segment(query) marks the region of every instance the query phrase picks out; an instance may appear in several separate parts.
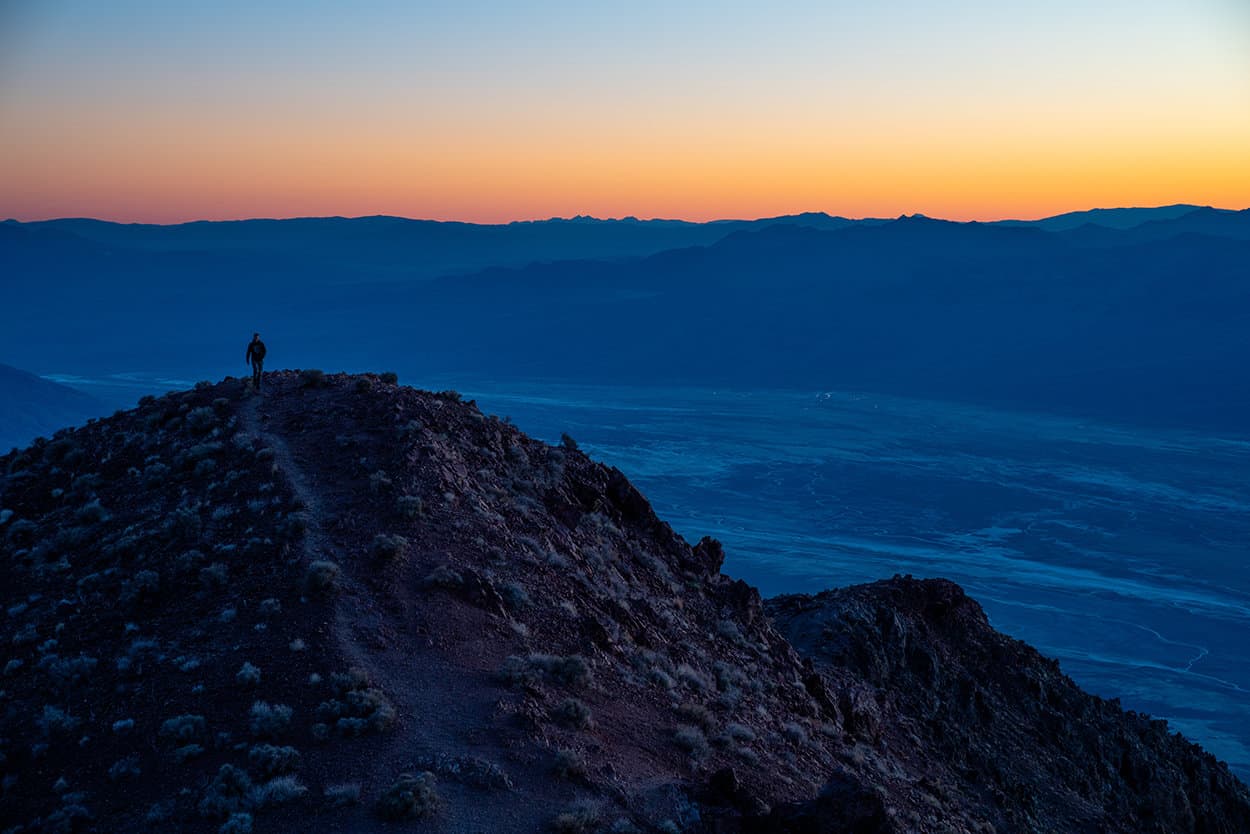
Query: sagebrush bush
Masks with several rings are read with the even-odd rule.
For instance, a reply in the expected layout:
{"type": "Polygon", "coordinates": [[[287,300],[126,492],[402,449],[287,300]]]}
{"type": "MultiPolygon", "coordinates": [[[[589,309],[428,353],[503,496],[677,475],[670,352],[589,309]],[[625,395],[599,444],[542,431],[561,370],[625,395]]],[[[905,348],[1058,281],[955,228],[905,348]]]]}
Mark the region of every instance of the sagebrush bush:
{"type": "Polygon", "coordinates": [[[308,388],[319,388],[325,385],[326,379],[324,371],[317,369],[306,369],[300,371],[300,377],[303,387],[308,388]]]}
{"type": "Polygon", "coordinates": [[[673,740],[677,747],[694,757],[700,757],[708,752],[708,742],[702,730],[691,726],[678,726],[673,734],[673,740]]]}
{"type": "Polygon", "coordinates": [[[331,594],[337,589],[341,572],[339,565],[334,562],[326,560],[316,560],[309,564],[304,577],[304,588],[307,593],[316,596],[327,596],[331,594]]]}
{"type": "Polygon", "coordinates": [[[244,812],[251,804],[249,797],[252,787],[251,779],[245,771],[230,764],[223,764],[198,805],[198,809],[201,815],[210,819],[225,819],[236,813],[244,812]]]}
{"type": "Polygon", "coordinates": [[[261,809],[289,802],[304,796],[307,792],[307,788],[293,775],[284,775],[271,779],[260,785],[255,785],[249,793],[248,798],[251,805],[256,808],[261,809]]]}
{"type": "Polygon", "coordinates": [[[601,814],[599,805],[591,801],[582,800],[575,803],[567,810],[558,815],[552,822],[552,830],[557,834],[586,834],[598,828],[601,814]]]}
{"type": "Polygon", "coordinates": [[[590,726],[592,722],[592,714],[590,708],[581,701],[575,698],[567,698],[555,706],[551,712],[552,719],[565,726],[576,729],[584,729],[590,726]]]}
{"type": "Polygon", "coordinates": [[[139,764],[139,758],[137,754],[131,754],[117,761],[109,769],[108,774],[110,781],[119,781],[125,779],[134,778],[141,775],[141,770],[139,764]]]}
{"type": "Polygon", "coordinates": [[[208,434],[217,424],[217,416],[211,407],[200,407],[190,411],[184,419],[185,425],[193,432],[197,434],[208,434]]]}
{"type": "Polygon", "coordinates": [[[503,584],[499,589],[500,594],[508,608],[514,611],[527,607],[530,603],[530,597],[524,587],[518,583],[510,581],[503,584]]]}
{"type": "Polygon", "coordinates": [[[219,827],[218,834],[252,834],[253,828],[253,819],[250,813],[242,812],[237,812],[231,814],[229,818],[219,827]]]}
{"type": "Polygon", "coordinates": [[[412,495],[402,495],[397,500],[397,510],[398,514],[407,519],[415,519],[421,516],[423,511],[422,499],[418,496],[412,495]]]}
{"type": "Polygon", "coordinates": [[[75,515],[75,519],[81,524],[86,525],[92,525],[101,523],[109,519],[110,516],[107,510],[102,506],[97,499],[85,505],[78,510],[75,515]]]}
{"type": "Polygon", "coordinates": [[[278,704],[272,704],[262,701],[255,701],[249,711],[249,728],[253,736],[260,738],[277,738],[289,731],[293,712],[292,708],[286,705],[278,704]]]}
{"type": "Polygon", "coordinates": [[[387,562],[396,560],[404,551],[409,543],[404,537],[396,535],[378,534],[373,540],[370,550],[371,554],[376,561],[387,562]]]}
{"type": "Polygon", "coordinates": [[[333,806],[338,807],[358,804],[360,800],[361,788],[360,783],[341,783],[343,784],[328,785],[324,791],[325,799],[333,806]]]}
{"type": "Polygon", "coordinates": [[[568,749],[561,749],[556,751],[552,766],[552,773],[558,778],[573,781],[585,779],[587,772],[585,762],[578,752],[568,749]]]}
{"type": "Polygon", "coordinates": [[[465,583],[463,576],[449,565],[444,564],[438,566],[425,577],[422,584],[427,588],[441,588],[449,590],[461,589],[465,583]]]}
{"type": "Polygon", "coordinates": [[[324,733],[327,737],[331,729],[339,735],[352,737],[362,735],[368,732],[383,732],[391,727],[396,717],[395,709],[383,691],[371,686],[368,677],[362,670],[354,669],[347,673],[337,673],[331,676],[331,687],[336,697],[320,703],[317,709],[318,724],[325,727],[324,733]]]}
{"type": "Polygon", "coordinates": [[[250,767],[254,768],[263,778],[268,779],[289,773],[297,769],[300,762],[300,753],[296,748],[288,746],[277,746],[269,744],[254,745],[249,751],[248,757],[250,767]]]}
{"type": "Polygon", "coordinates": [[[253,688],[260,684],[261,678],[261,674],[260,669],[249,662],[244,662],[242,666],[235,676],[236,682],[241,686],[247,688],[253,688]]]}
{"type": "Polygon", "coordinates": [[[378,375],[379,380],[383,383],[393,385],[398,384],[398,375],[394,372],[383,372],[378,375]]]}
{"type": "Polygon", "coordinates": [[[508,683],[515,684],[535,685],[546,679],[573,688],[585,687],[591,683],[593,676],[590,666],[581,655],[563,656],[544,654],[532,654],[526,657],[510,656],[505,662],[500,672],[502,678],[508,683]]]}
{"type": "Polygon", "coordinates": [[[399,776],[395,782],[381,795],[377,805],[377,812],[384,819],[395,821],[424,818],[436,814],[440,805],[440,799],[436,790],[436,776],[432,773],[427,771],[416,775],[406,773],[399,776]]]}
{"type": "Polygon", "coordinates": [[[219,562],[215,562],[199,570],[200,583],[205,590],[223,590],[227,586],[229,579],[229,571],[226,564],[219,562]]]}
{"type": "Polygon", "coordinates": [[[178,744],[183,744],[195,741],[203,737],[206,731],[206,719],[201,715],[185,714],[167,719],[161,725],[159,735],[162,739],[178,744]]]}

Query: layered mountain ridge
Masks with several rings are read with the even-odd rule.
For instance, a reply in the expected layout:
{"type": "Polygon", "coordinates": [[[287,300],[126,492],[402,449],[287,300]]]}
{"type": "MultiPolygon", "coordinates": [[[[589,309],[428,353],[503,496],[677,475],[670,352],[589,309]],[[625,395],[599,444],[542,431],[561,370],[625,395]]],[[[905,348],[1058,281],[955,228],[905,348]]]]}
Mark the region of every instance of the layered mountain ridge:
{"type": "Polygon", "coordinates": [[[232,379],[163,397],[0,458],[0,587],[6,612],[0,704],[0,831],[391,831],[402,825],[432,831],[1242,832],[1250,829],[1250,793],[1222,764],[1158,722],[1082,692],[1053,662],[991,629],[978,605],[949,582],[902,577],[810,596],[762,600],[754,589],[721,573],[723,551],[711,538],[691,546],[662,521],[621,472],[588,459],[570,438],[553,448],[459,398],[400,387],[391,375],[331,375],[309,371],[268,373],[263,395],[232,379]]]}

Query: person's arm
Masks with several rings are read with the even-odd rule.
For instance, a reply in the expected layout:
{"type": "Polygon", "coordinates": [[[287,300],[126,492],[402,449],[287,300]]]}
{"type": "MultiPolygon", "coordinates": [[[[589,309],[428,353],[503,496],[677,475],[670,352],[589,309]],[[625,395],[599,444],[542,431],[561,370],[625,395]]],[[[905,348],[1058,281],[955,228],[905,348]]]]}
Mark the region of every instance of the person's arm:
{"type": "Polygon", "coordinates": [[[246,350],[245,357],[245,363],[250,365],[253,349],[252,343],[249,343],[246,350]]]}

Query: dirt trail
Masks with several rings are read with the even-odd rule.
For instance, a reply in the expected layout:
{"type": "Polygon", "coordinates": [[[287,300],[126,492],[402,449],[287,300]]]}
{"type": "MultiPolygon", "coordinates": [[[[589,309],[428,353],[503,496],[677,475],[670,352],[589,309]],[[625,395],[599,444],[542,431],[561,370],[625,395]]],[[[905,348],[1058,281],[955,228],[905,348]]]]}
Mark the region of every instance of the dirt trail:
{"type": "MultiPolygon", "coordinates": [[[[291,391],[271,389],[260,395],[249,396],[239,411],[244,430],[273,451],[275,464],[303,505],[307,523],[302,546],[305,562],[327,558],[343,566],[333,625],[333,638],[347,665],[362,668],[395,704],[399,717],[395,728],[386,734],[380,758],[389,762],[396,772],[412,769],[412,762],[424,756],[475,754],[498,760],[500,751],[471,750],[462,735],[466,727],[480,727],[494,707],[489,692],[471,692],[463,687],[463,673],[431,646],[402,634],[398,644],[381,636],[385,625],[394,625],[394,612],[383,612],[373,591],[357,575],[362,552],[359,530],[333,531],[335,515],[353,499],[329,477],[318,478],[317,449],[301,448],[300,436],[285,437],[283,427],[302,405],[292,405],[291,391]],[[444,681],[442,686],[427,685],[432,678],[444,681]]],[[[498,809],[480,799],[476,805],[461,806],[444,818],[449,830],[484,831],[501,822],[498,809]]]]}
{"type": "MultiPolygon", "coordinates": [[[[320,492],[314,486],[296,460],[284,438],[266,424],[270,422],[269,406],[264,395],[252,395],[246,401],[241,413],[246,430],[274,452],[274,462],[304,506],[304,514],[307,524],[303,539],[304,560],[306,564],[319,559],[327,559],[342,563],[342,553],[325,530],[322,522],[326,515],[320,492]],[[266,405],[262,414],[262,402],[266,405]]],[[[339,578],[343,586],[336,605],[334,634],[340,650],[352,665],[374,671],[363,647],[356,638],[347,611],[362,592],[351,577],[343,575],[339,578]]]]}

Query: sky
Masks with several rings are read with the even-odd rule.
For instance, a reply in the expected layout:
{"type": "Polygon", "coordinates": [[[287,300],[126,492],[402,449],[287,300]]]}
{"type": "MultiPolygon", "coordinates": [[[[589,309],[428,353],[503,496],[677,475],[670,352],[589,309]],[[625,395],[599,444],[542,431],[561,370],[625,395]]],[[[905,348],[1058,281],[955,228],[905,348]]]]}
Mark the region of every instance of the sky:
{"type": "Polygon", "coordinates": [[[387,0],[184,3],[177,0],[0,0],[0,216],[28,220],[70,216],[161,223],[196,219],[381,214],[490,222],[580,214],[705,219],[820,211],[857,217],[919,212],[954,219],[1031,218],[1094,206],[1185,204],[1250,207],[1250,0],[805,0],[617,3],[387,0]]]}

